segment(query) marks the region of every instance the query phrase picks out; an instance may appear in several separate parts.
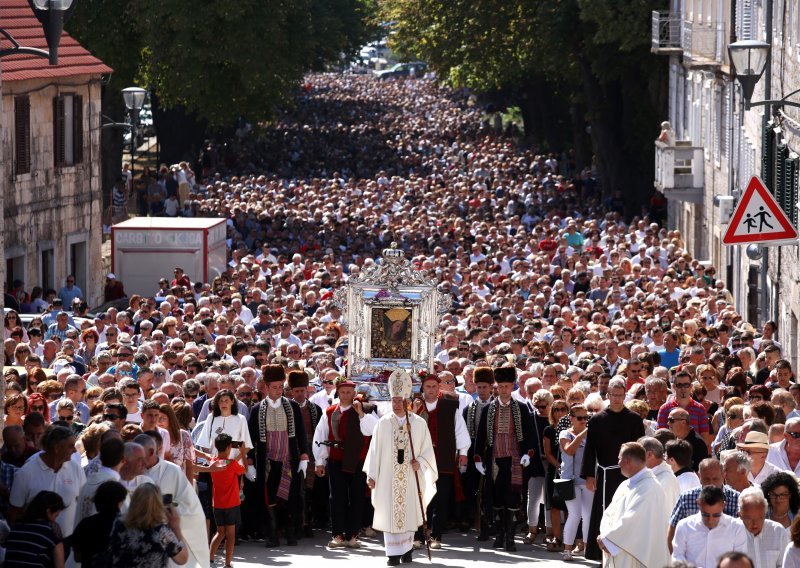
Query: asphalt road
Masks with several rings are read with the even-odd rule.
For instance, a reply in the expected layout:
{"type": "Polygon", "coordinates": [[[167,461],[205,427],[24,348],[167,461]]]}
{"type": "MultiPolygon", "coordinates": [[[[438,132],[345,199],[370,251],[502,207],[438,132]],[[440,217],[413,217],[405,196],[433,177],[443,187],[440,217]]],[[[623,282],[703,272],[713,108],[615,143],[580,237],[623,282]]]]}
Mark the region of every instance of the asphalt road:
{"type": "MultiPolygon", "coordinates": [[[[386,566],[382,535],[372,538],[361,538],[362,549],[329,549],[325,546],[330,537],[320,531],[315,531],[315,538],[300,539],[298,547],[287,547],[283,542],[279,548],[269,549],[264,547],[263,541],[244,542],[235,548],[233,566],[237,568],[252,567],[267,565],[274,566],[331,567],[335,566],[351,568],[372,568],[386,566]]],[[[596,562],[586,562],[581,556],[569,563],[562,561],[559,553],[547,552],[540,536],[536,545],[524,545],[520,534],[517,539],[517,553],[491,549],[492,542],[478,543],[474,540],[475,533],[461,534],[450,532],[445,535],[442,550],[432,550],[432,562],[428,562],[424,549],[414,552],[413,565],[443,568],[463,568],[467,562],[477,562],[500,565],[530,563],[545,567],[566,566],[597,566],[596,562]]],[[[223,557],[218,553],[217,566],[223,566],[223,557]]]]}

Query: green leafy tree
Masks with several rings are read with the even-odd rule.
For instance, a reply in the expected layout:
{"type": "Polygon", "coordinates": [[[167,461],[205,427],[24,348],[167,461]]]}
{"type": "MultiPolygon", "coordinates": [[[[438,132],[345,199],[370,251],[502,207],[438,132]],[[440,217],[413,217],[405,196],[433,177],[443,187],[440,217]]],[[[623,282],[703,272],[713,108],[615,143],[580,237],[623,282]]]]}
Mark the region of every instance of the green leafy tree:
{"type": "Polygon", "coordinates": [[[287,102],[291,91],[302,79],[304,73],[339,61],[341,54],[349,55],[376,34],[377,26],[373,23],[376,0],[221,0],[205,3],[187,0],[81,0],[68,26],[70,32],[84,45],[116,70],[109,86],[119,97],[119,89],[138,83],[149,88],[158,105],[155,117],[163,161],[179,160],[208,128],[215,130],[232,125],[238,117],[245,116],[252,122],[270,120],[278,106],[287,102]]]}
{"type": "Polygon", "coordinates": [[[664,67],[649,51],[651,10],[664,8],[664,1],[648,0],[455,0],[446,3],[434,0],[380,0],[381,17],[395,22],[392,43],[402,54],[428,61],[446,82],[487,94],[502,93],[509,101],[520,106],[527,133],[534,144],[545,146],[570,139],[579,151],[588,126],[607,191],[622,190],[631,214],[635,213],[652,189],[652,138],[666,105],[660,93],[664,84],[664,67]]]}

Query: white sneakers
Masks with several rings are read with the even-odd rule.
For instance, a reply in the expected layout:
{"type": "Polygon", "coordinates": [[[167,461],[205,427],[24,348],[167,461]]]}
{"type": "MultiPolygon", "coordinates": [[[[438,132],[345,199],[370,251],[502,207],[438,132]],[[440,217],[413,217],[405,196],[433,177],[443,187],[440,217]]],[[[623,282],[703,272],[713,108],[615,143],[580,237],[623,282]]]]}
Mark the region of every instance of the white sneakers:
{"type": "Polygon", "coordinates": [[[440,540],[435,539],[431,539],[430,544],[430,548],[436,550],[440,549],[442,548],[442,544],[440,540]]]}

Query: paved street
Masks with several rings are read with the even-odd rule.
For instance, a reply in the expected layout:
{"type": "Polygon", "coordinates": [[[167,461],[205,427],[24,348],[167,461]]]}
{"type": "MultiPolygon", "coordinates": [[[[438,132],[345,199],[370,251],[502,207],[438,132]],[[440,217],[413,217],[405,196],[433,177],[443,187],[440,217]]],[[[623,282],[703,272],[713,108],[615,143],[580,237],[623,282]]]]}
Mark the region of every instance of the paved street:
{"type": "MultiPolygon", "coordinates": [[[[301,539],[297,548],[291,548],[283,545],[278,549],[268,549],[263,547],[263,542],[240,544],[235,551],[234,564],[236,568],[265,565],[280,566],[310,566],[310,562],[319,561],[320,565],[354,568],[385,566],[382,536],[362,539],[363,548],[356,550],[347,549],[329,550],[325,545],[328,536],[316,531],[317,536],[313,539],[301,539]]],[[[415,551],[414,564],[441,567],[463,568],[469,560],[506,565],[532,562],[542,566],[596,566],[595,563],[585,561],[581,558],[570,563],[562,562],[559,554],[547,552],[539,537],[539,544],[535,546],[522,545],[518,537],[518,552],[511,553],[478,547],[473,533],[466,535],[450,533],[446,536],[446,543],[443,549],[432,552],[432,563],[428,563],[424,550],[415,551]]],[[[481,544],[491,546],[491,542],[481,544]]]]}

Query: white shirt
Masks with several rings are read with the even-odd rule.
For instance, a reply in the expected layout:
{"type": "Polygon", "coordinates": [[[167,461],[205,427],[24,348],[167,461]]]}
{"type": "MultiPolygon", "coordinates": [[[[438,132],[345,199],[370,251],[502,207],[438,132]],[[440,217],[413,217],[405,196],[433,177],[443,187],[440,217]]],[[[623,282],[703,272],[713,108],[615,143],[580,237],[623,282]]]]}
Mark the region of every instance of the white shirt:
{"type": "MultiPolygon", "coordinates": [[[[328,419],[325,414],[319,421],[313,435],[312,450],[315,461],[315,465],[322,466],[326,465],[330,452],[330,448],[320,443],[329,439],[329,431],[328,419]]],[[[365,413],[364,416],[359,418],[360,431],[363,436],[372,436],[379,419],[375,412],[365,413]]],[[[340,405],[340,411],[343,412],[349,410],[351,406],[344,407],[340,405]]]]}
{"type": "Polygon", "coordinates": [[[336,391],[332,390],[330,394],[323,388],[322,390],[309,397],[309,402],[313,403],[319,406],[323,412],[332,404],[336,397],[336,391]]]}
{"type": "Polygon", "coordinates": [[[793,470],[789,463],[785,448],[786,444],[785,439],[780,442],[771,444],[767,457],[767,462],[777,467],[782,470],[790,472],[795,474],[795,476],[800,476],[800,461],[793,470]]]}
{"type": "MultiPolygon", "coordinates": [[[[784,552],[789,542],[789,531],[778,522],[766,519],[763,528],[757,537],[748,531],[746,531],[747,541],[747,554],[753,560],[754,566],[761,568],[781,568],[784,552]]],[[[737,520],[738,524],[743,522],[741,520],[737,520]]]]}
{"type": "Polygon", "coordinates": [[[748,473],[748,480],[752,483],[756,485],[761,485],[766,478],[773,473],[785,471],[775,465],[770,463],[767,460],[764,465],[760,471],[757,476],[753,476],[752,471],[748,473]]]}
{"type": "Polygon", "coordinates": [[[700,512],[679,521],[673,540],[673,547],[672,560],[692,563],[699,568],[714,568],[717,564],[717,560],[722,554],[731,551],[747,552],[747,533],[743,525],[728,515],[722,514],[718,524],[713,530],[709,530],[703,523],[700,512]]]}
{"type": "MultiPolygon", "coordinates": [[[[455,429],[456,447],[460,455],[466,456],[471,445],[472,444],[463,415],[459,410],[455,414],[455,429]]],[[[426,407],[428,412],[435,410],[438,404],[438,400],[432,403],[425,402],[426,407]]]]}
{"type": "MultiPolygon", "coordinates": [[[[230,435],[233,441],[241,441],[244,448],[253,448],[248,426],[247,419],[241,414],[232,414],[226,417],[212,415],[211,413],[205,421],[203,429],[197,441],[196,445],[203,448],[209,453],[216,455],[217,451],[214,445],[217,436],[222,433],[230,435]]],[[[230,459],[237,459],[240,453],[240,449],[236,448],[231,449],[230,459]]]]}
{"type": "Polygon", "coordinates": [[[687,491],[701,486],[700,480],[697,474],[693,472],[686,472],[676,477],[679,483],[680,491],[681,494],[687,491]]]}
{"type": "Polygon", "coordinates": [[[79,463],[69,460],[64,463],[57,472],[53,470],[41,460],[42,452],[31,457],[16,473],[9,500],[11,506],[24,509],[40,491],[51,491],[59,494],[64,502],[65,508],[58,516],[57,521],[64,537],[70,536],[74,532],[78,498],[86,480],[85,474],[79,463]]]}

